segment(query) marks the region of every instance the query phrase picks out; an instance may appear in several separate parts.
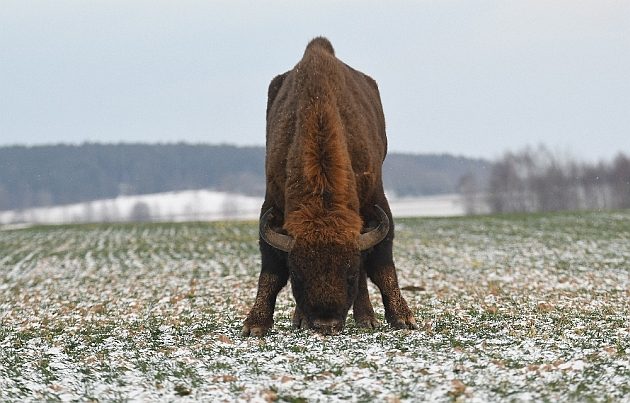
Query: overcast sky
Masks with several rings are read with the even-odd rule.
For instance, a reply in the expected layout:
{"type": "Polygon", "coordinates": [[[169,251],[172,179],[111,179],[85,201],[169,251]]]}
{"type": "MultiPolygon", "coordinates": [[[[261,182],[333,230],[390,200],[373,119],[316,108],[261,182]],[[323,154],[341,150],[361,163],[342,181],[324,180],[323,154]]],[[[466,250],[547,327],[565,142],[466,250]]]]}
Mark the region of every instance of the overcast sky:
{"type": "Polygon", "coordinates": [[[139,1],[66,1],[0,0],[0,145],[23,144],[101,142],[191,142],[263,145],[267,85],[272,77],[289,69],[300,59],[307,41],[320,34],[330,38],[340,59],[378,80],[387,122],[390,150],[422,153],[443,152],[476,157],[498,158],[505,150],[543,143],[556,150],[586,159],[611,158],[618,151],[630,152],[630,1],[592,0],[489,1],[461,0],[407,1],[139,1]]]}

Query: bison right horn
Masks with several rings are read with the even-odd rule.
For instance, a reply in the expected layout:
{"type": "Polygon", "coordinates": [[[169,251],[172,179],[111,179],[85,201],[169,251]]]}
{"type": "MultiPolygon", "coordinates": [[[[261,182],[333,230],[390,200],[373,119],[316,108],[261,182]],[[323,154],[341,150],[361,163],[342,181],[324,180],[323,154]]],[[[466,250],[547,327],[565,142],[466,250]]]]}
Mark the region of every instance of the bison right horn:
{"type": "Polygon", "coordinates": [[[285,252],[290,252],[293,247],[296,241],[290,236],[279,233],[271,229],[268,224],[268,218],[272,213],[273,208],[269,208],[263,215],[260,219],[259,232],[261,237],[266,243],[275,248],[281,250],[285,252]]]}
{"type": "Polygon", "coordinates": [[[375,206],[379,214],[379,222],[378,226],[374,229],[366,233],[361,234],[358,242],[360,251],[364,251],[373,247],[384,239],[387,235],[389,231],[389,220],[387,215],[381,207],[375,204],[375,206]]]}

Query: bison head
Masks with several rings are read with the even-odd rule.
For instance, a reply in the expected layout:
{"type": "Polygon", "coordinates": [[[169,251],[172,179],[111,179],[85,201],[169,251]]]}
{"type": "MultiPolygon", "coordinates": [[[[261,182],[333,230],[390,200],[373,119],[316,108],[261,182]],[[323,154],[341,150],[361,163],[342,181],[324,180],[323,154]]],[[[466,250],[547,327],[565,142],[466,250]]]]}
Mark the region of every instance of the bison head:
{"type": "Polygon", "coordinates": [[[347,314],[357,295],[361,266],[361,252],[371,248],[383,240],[389,231],[389,221],[387,215],[380,207],[376,206],[379,216],[379,222],[376,227],[358,236],[358,239],[342,240],[335,242],[326,241],[305,244],[302,240],[272,230],[267,222],[272,210],[268,210],[260,219],[260,234],[262,239],[271,246],[288,253],[287,262],[292,289],[302,324],[321,333],[329,334],[341,331],[344,325],[347,314]]]}

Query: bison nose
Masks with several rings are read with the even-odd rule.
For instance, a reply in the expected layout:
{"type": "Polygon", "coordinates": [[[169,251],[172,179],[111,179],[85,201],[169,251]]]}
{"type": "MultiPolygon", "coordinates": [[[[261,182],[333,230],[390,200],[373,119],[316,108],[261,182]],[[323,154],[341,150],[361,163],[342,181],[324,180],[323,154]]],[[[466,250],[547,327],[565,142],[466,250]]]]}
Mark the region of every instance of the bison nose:
{"type": "Polygon", "coordinates": [[[312,324],[313,330],[321,334],[326,335],[333,335],[339,333],[343,328],[343,321],[336,319],[315,319],[312,324]]]}

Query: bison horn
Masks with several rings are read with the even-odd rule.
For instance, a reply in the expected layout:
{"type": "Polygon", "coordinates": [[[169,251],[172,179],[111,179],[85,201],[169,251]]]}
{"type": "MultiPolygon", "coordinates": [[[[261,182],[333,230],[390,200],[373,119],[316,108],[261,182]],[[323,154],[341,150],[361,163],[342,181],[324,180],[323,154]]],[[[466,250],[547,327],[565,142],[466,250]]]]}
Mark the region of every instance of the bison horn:
{"type": "Polygon", "coordinates": [[[268,218],[272,213],[273,208],[269,208],[263,215],[260,220],[259,231],[261,237],[266,243],[275,248],[281,250],[285,252],[290,252],[295,242],[295,240],[290,236],[279,233],[271,229],[268,224],[268,218]]]}
{"type": "Polygon", "coordinates": [[[366,233],[361,234],[358,242],[360,251],[363,251],[371,248],[380,242],[385,238],[389,231],[389,220],[387,215],[380,206],[376,205],[375,206],[379,214],[379,222],[378,226],[374,229],[366,233]]]}

